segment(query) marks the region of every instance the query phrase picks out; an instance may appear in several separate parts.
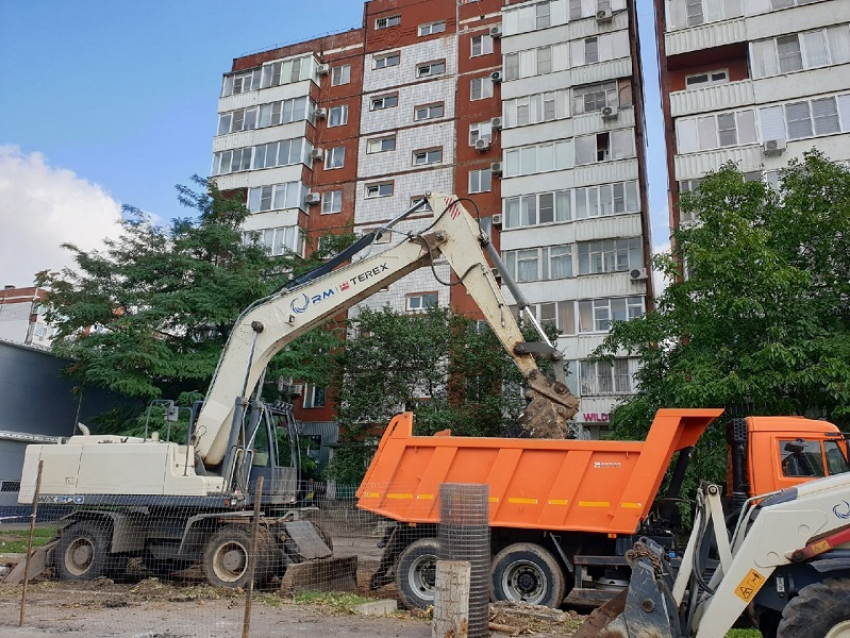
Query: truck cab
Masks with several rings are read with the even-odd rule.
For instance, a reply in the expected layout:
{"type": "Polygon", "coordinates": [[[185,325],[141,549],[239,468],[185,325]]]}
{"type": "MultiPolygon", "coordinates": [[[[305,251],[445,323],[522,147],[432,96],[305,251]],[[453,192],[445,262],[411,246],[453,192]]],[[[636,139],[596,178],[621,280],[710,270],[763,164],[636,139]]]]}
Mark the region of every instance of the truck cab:
{"type": "Polygon", "coordinates": [[[832,423],[797,417],[779,417],[751,417],[747,419],[750,451],[748,458],[750,485],[750,497],[792,487],[807,481],[850,471],[847,439],[832,423]]]}

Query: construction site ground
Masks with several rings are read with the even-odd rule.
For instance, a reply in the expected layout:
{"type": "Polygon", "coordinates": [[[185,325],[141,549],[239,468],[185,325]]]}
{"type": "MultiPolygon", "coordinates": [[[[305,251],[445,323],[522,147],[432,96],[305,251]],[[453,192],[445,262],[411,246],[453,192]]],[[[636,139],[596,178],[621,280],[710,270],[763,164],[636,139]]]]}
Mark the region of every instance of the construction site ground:
{"type": "MultiPolygon", "coordinates": [[[[184,580],[166,582],[146,577],[143,573],[122,583],[103,578],[86,582],[68,582],[39,578],[29,586],[24,625],[19,627],[21,585],[0,585],[0,634],[5,638],[40,638],[57,635],[70,638],[238,638],[242,636],[246,594],[238,590],[216,589],[205,585],[189,573],[184,580]]],[[[357,593],[285,595],[278,591],[255,591],[251,616],[250,636],[288,638],[311,636],[398,638],[427,638],[432,634],[428,614],[399,611],[388,616],[367,617],[354,613],[353,608],[364,599],[396,598],[392,584],[376,592],[368,592],[368,580],[377,567],[381,552],[375,538],[348,538],[336,536],[333,548],[338,555],[355,554],[359,557],[357,593]]],[[[558,622],[526,615],[514,615],[502,610],[491,620],[524,636],[570,636],[580,624],[581,619],[567,615],[566,620],[558,622]]]]}

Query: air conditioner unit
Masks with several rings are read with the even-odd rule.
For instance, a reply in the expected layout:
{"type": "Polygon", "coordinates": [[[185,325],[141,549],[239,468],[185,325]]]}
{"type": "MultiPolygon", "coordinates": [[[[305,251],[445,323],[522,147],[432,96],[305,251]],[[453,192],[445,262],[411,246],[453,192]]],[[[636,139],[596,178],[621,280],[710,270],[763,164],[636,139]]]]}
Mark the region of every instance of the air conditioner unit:
{"type": "Polygon", "coordinates": [[[495,71],[491,73],[491,80],[496,83],[501,82],[502,82],[503,78],[503,76],[502,71],[495,71]]]}
{"type": "Polygon", "coordinates": [[[501,130],[502,128],[502,118],[500,117],[495,117],[491,119],[491,126],[493,130],[501,130]]]}
{"type": "Polygon", "coordinates": [[[501,226],[503,218],[502,214],[496,214],[492,215],[491,220],[493,226],[501,226]]]}
{"type": "Polygon", "coordinates": [[[318,204],[321,202],[321,193],[316,193],[311,192],[306,194],[305,199],[305,203],[309,205],[318,204]]]}
{"type": "Polygon", "coordinates": [[[619,110],[617,106],[606,106],[601,109],[600,113],[603,120],[613,120],[617,119],[619,114],[619,110]]]}
{"type": "Polygon", "coordinates": [[[314,111],[314,115],[315,119],[325,119],[327,116],[327,109],[325,108],[318,108],[314,111]]]}
{"type": "Polygon", "coordinates": [[[495,162],[490,165],[490,168],[491,174],[496,175],[501,175],[502,173],[502,163],[500,162],[495,162]]]}
{"type": "Polygon", "coordinates": [[[318,148],[314,148],[311,152],[311,159],[316,160],[323,160],[324,158],[324,153],[323,149],[318,148]]]}
{"type": "Polygon", "coordinates": [[[319,64],[316,68],[318,74],[321,75],[327,75],[330,71],[331,68],[329,64],[319,64]]]}
{"type": "Polygon", "coordinates": [[[502,38],[502,25],[496,25],[491,27],[490,26],[489,35],[493,38],[502,38]]]}
{"type": "Polygon", "coordinates": [[[763,151],[764,155],[780,155],[786,151],[786,140],[783,139],[767,140],[763,145],[763,151]]]}
{"type": "Polygon", "coordinates": [[[648,272],[646,268],[635,268],[630,271],[629,275],[632,282],[637,282],[646,281],[648,278],[648,272]]]}
{"type": "Polygon", "coordinates": [[[490,147],[490,141],[484,138],[480,138],[475,141],[474,147],[477,151],[482,152],[487,151],[490,147]]]}
{"type": "Polygon", "coordinates": [[[288,386],[288,391],[291,396],[301,396],[303,393],[303,388],[304,388],[303,384],[293,384],[288,386]]]}
{"type": "Polygon", "coordinates": [[[597,11],[596,16],[596,20],[600,23],[604,23],[612,21],[613,17],[613,13],[611,9],[601,9],[597,11]]]}

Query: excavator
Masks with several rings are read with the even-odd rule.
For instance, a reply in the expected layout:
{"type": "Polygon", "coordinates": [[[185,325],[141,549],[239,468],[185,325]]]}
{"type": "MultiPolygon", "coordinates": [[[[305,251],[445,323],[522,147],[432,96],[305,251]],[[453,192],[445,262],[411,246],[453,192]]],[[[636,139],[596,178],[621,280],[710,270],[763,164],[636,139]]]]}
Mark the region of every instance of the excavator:
{"type": "Polygon", "coordinates": [[[204,402],[194,412],[185,442],[162,440],[157,432],[141,437],[88,434],[87,430],[55,445],[28,445],[18,502],[33,503],[40,471],[38,502],[69,506],[59,537],[48,545],[54,569],[62,579],[85,580],[123,570],[130,558],[140,558],[147,569],[164,575],[200,563],[206,581],[215,586],[244,587],[249,581],[268,582],[275,576],[295,587],[299,574],[353,574],[357,563],[333,556],[331,539],[311,521],[299,520],[293,508],[278,516],[262,516],[256,533],[252,533],[254,485],[262,475],[265,486],[260,503],[269,510],[296,504],[297,493],[296,469],[279,463],[274,409],[261,398],[266,367],[273,356],[302,335],[411,272],[444,258],[475,302],[524,377],[528,402],[520,423],[523,437],[565,438],[568,420],[577,411],[578,401],[564,382],[563,362],[554,366],[558,379],[551,379],[538,369],[534,356],[546,356],[557,363],[561,356],[540,327],[479,223],[456,196],[429,194],[381,228],[367,234],[330,261],[296,279],[280,291],[251,305],[240,315],[225,346],[204,402]],[[371,249],[377,237],[428,204],[436,214],[430,226],[383,252],[355,259],[360,250],[371,249]],[[490,260],[520,308],[541,335],[542,343],[527,343],[503,295],[490,260]],[[259,563],[250,568],[252,554],[259,563]]]}

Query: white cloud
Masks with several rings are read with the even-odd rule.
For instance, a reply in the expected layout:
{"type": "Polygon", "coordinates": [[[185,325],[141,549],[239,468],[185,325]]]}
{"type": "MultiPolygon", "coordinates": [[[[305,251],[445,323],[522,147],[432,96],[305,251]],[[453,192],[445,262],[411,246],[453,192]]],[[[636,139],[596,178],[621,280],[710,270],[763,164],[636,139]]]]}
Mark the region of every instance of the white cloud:
{"type": "Polygon", "coordinates": [[[18,146],[0,146],[0,236],[3,240],[0,252],[0,285],[32,286],[35,273],[46,269],[55,270],[74,266],[70,252],[60,247],[62,243],[72,243],[84,250],[98,249],[104,236],[117,236],[120,231],[117,223],[121,217],[121,205],[99,186],[79,177],[70,170],[52,167],[41,153],[23,154],[18,146]]]}
{"type": "MultiPolygon", "coordinates": [[[[658,299],[664,292],[669,282],[662,272],[653,269],[653,288],[654,296],[658,299]]],[[[671,245],[669,241],[664,243],[654,245],[652,249],[654,255],[669,253],[671,249],[671,245]]]]}

